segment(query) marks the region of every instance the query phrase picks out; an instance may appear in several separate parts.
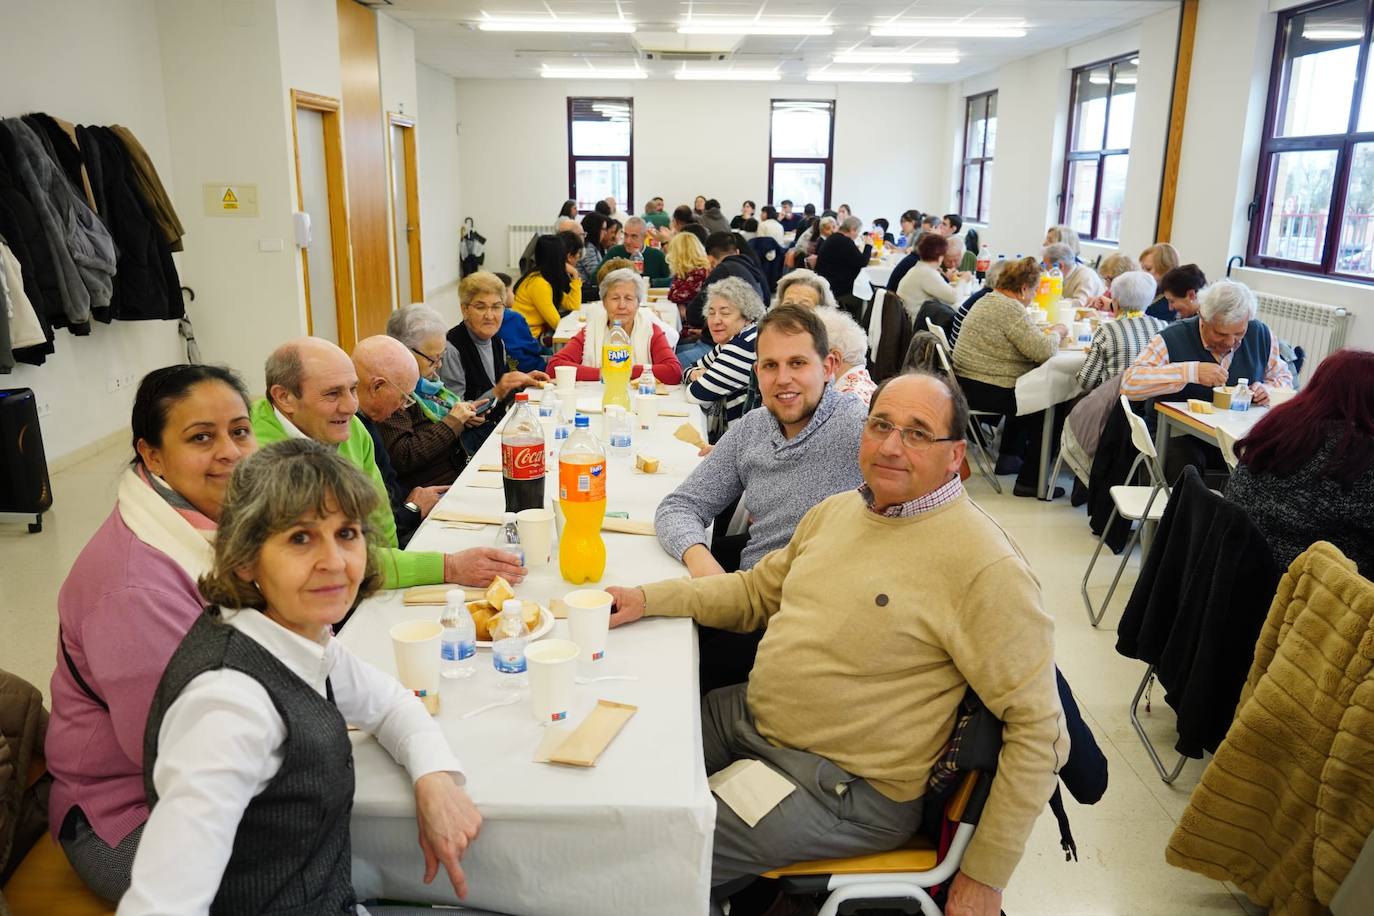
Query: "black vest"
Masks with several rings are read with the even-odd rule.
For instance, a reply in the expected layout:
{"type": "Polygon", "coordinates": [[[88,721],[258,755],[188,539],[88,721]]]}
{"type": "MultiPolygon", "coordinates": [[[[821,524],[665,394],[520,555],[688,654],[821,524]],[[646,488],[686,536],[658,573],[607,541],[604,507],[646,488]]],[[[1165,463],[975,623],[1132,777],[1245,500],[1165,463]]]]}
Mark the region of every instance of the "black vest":
{"type": "Polygon", "coordinates": [[[211,914],[353,914],[356,900],[351,883],[350,817],[354,790],[352,751],[344,720],[331,699],[323,698],[257,642],[220,621],[217,610],[211,608],[197,620],[169,661],[151,704],[144,740],[144,782],[150,809],[155,809],[158,798],[152,775],[157,758],[159,733],[164,715],[188,683],[200,673],[226,668],[245,673],[264,686],[285,723],[287,734],[281,768],[265,788],[245,809],[235,836],[232,852],[210,910],[211,914]]]}
{"type": "Polygon", "coordinates": [[[478,352],[477,345],[464,324],[460,323],[449,330],[447,334],[447,341],[453,345],[460,355],[464,377],[465,390],[459,393],[464,401],[472,401],[489,391],[507,370],[504,344],[498,335],[491,338],[493,364],[498,374],[497,379],[490,378],[478,352]]]}
{"type": "MultiPolygon", "coordinates": [[[[1271,332],[1263,322],[1251,319],[1244,338],[1232,355],[1227,384],[1233,386],[1242,378],[1261,383],[1266,376],[1271,347],[1271,332]]],[[[1218,364],[1218,360],[1203,344],[1200,333],[1198,317],[1175,321],[1158,334],[1167,346],[1170,363],[1199,362],[1218,364]]],[[[1208,386],[1194,383],[1187,385],[1178,393],[1167,396],[1168,400],[1199,399],[1211,403],[1213,392],[1208,386]]]]}

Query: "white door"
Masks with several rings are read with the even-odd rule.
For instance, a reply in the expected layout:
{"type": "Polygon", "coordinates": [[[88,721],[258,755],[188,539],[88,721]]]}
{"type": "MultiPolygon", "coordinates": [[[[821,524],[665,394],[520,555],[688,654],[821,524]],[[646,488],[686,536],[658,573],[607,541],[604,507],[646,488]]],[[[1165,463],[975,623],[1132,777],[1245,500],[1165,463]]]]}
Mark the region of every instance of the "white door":
{"type": "Polygon", "coordinates": [[[311,218],[312,241],[307,249],[311,326],[313,335],[338,343],[339,339],[334,281],[324,139],[323,117],[320,112],[303,108],[297,108],[297,138],[299,147],[302,208],[311,218]]]}
{"type": "Polygon", "coordinates": [[[393,124],[391,128],[392,190],[394,205],[394,226],[396,262],[397,301],[399,305],[411,304],[414,300],[412,296],[410,272],[410,244],[412,232],[410,225],[410,217],[407,211],[407,181],[404,128],[393,124]]]}

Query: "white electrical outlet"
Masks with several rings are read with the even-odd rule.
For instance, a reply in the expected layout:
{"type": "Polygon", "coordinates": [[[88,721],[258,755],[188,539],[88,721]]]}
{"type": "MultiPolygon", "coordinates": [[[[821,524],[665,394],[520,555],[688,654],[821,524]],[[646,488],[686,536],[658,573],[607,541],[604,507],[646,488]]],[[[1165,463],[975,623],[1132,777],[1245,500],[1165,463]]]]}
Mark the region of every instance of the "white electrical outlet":
{"type": "Polygon", "coordinates": [[[112,393],[120,389],[121,385],[121,380],[119,376],[110,376],[107,380],[107,392],[112,393]]]}
{"type": "Polygon", "coordinates": [[[51,413],[51,404],[45,401],[39,403],[37,406],[37,416],[40,418],[48,417],[51,413]]]}

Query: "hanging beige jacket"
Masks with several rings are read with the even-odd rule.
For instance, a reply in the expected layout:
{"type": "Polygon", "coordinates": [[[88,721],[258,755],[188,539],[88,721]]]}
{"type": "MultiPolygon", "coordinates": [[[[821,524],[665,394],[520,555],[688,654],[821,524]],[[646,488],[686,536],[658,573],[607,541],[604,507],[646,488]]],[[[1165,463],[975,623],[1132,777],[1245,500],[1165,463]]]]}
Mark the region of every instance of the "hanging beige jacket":
{"type": "Polygon", "coordinates": [[[1231,727],[1205,772],[1167,847],[1166,858],[1171,864],[1238,885],[1251,900],[1275,916],[1324,914],[1374,826],[1370,781],[1374,761],[1374,584],[1360,576],[1355,565],[1328,542],[1318,542],[1298,557],[1284,575],[1255,648],[1254,660],[1231,727]]]}
{"type": "Polygon", "coordinates": [[[149,155],[131,131],[122,125],[113,125],[110,129],[125,147],[132,165],[132,175],[140,195],[150,208],[153,218],[170,250],[179,251],[183,250],[182,238],[185,232],[169,196],[149,155]]]}

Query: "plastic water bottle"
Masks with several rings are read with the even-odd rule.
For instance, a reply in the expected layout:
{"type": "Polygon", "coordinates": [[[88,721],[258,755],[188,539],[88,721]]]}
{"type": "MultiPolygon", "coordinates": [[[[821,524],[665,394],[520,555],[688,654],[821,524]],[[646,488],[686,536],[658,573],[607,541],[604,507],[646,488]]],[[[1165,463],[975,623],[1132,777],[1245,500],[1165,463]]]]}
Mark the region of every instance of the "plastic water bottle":
{"type": "Polygon", "coordinates": [[[656,384],[656,378],[653,373],[651,365],[646,364],[642,366],[641,372],[638,378],[637,394],[643,397],[651,397],[656,396],[657,391],[656,384]]]}
{"type": "Polygon", "coordinates": [[[632,451],[633,425],[626,410],[618,405],[606,408],[607,416],[607,436],[609,445],[608,454],[612,461],[620,468],[628,468],[632,451]]]}
{"type": "Polygon", "coordinates": [[[559,406],[559,398],[556,388],[551,387],[543,390],[538,408],[538,415],[541,420],[550,419],[556,416],[559,406]]]}
{"type": "Polygon", "coordinates": [[[466,606],[464,590],[459,589],[447,591],[445,609],[441,618],[443,630],[441,638],[441,673],[443,677],[453,679],[470,678],[475,672],[476,631],[474,621],[466,606]]]}
{"type": "Polygon", "coordinates": [[[503,602],[501,614],[494,626],[492,650],[493,662],[500,686],[511,689],[524,687],[527,683],[527,663],[525,655],[527,632],[522,613],[522,602],[516,598],[503,602]]]}
{"type": "Polygon", "coordinates": [[[1251,406],[1252,394],[1249,388],[1249,379],[1241,378],[1238,382],[1231,397],[1230,408],[1233,411],[1243,412],[1248,410],[1251,406]]]}
{"type": "Polygon", "coordinates": [[[525,566],[525,553],[520,540],[517,523],[516,513],[507,511],[503,516],[503,521],[496,538],[496,548],[516,554],[519,558],[519,565],[525,566]]]}

